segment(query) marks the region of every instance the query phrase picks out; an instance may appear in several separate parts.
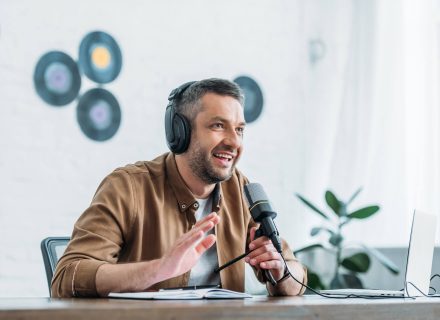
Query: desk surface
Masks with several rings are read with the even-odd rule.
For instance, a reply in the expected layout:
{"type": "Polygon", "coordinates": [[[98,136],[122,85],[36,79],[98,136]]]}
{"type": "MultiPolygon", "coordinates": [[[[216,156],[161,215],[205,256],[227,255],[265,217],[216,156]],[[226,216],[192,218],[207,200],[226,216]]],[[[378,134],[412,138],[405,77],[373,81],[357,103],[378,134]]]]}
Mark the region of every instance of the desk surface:
{"type": "Polygon", "coordinates": [[[440,319],[440,298],[396,299],[367,300],[361,299],[327,299],[314,296],[306,296],[304,297],[285,297],[279,298],[259,297],[243,300],[214,300],[158,301],[110,299],[61,299],[39,298],[0,298],[0,319],[61,319],[65,320],[74,319],[102,319],[106,320],[121,319],[231,319],[334,319],[342,320],[347,319],[440,319]]]}

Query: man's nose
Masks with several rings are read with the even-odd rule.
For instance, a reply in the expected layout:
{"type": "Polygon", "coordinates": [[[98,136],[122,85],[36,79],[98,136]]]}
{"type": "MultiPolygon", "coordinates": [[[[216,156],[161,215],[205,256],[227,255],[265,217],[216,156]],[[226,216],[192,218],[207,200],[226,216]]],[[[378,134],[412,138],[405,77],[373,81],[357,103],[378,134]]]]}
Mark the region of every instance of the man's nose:
{"type": "Polygon", "coordinates": [[[229,130],[224,140],[224,143],[232,147],[232,148],[237,149],[241,146],[242,142],[242,136],[234,130],[229,130]]]}

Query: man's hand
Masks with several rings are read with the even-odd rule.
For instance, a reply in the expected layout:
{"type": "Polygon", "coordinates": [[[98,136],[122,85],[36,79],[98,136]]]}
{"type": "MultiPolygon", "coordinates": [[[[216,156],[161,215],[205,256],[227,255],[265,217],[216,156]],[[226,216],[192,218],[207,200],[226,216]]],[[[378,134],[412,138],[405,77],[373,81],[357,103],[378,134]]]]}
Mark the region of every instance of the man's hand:
{"type": "Polygon", "coordinates": [[[143,291],[155,284],[164,280],[183,274],[192,268],[197,262],[201,255],[215,243],[216,239],[215,235],[204,235],[220,222],[220,218],[216,213],[212,213],[196,223],[192,229],[180,237],[173,246],[162,258],[149,261],[119,264],[103,264],[98,268],[95,280],[97,293],[101,296],[107,296],[109,292],[134,292],[143,291]]]}
{"type": "Polygon", "coordinates": [[[173,246],[161,259],[159,271],[165,279],[175,277],[189,271],[197,262],[202,254],[214,244],[216,240],[216,236],[212,234],[205,236],[206,233],[219,223],[220,217],[214,212],[213,212],[196,223],[191,230],[180,237],[173,246]]]}
{"type": "Polygon", "coordinates": [[[275,280],[277,281],[282,278],[284,274],[285,266],[281,255],[277,252],[270,239],[265,236],[255,239],[256,228],[252,227],[250,231],[250,238],[249,249],[253,250],[245,259],[246,262],[255,267],[263,269],[270,270],[275,280]]]}

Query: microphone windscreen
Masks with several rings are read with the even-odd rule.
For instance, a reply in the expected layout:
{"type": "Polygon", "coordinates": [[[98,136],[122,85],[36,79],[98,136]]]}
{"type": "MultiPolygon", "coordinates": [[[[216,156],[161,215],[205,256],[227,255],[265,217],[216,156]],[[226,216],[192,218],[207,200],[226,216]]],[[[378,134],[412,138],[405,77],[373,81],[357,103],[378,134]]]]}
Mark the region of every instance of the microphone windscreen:
{"type": "Polygon", "coordinates": [[[261,184],[257,183],[250,183],[244,186],[244,192],[249,205],[251,207],[256,203],[262,201],[268,201],[268,198],[261,184]]]}

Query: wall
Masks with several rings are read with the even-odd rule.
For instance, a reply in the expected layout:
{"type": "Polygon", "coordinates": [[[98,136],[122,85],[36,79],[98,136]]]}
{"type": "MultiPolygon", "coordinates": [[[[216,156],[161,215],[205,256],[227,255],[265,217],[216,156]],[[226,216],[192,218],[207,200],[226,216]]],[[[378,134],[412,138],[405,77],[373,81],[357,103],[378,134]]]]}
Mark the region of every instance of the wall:
{"type": "MultiPolygon", "coordinates": [[[[350,210],[366,204],[379,203],[383,210],[365,223],[353,222],[348,228],[350,241],[377,246],[405,246],[408,242],[411,210],[420,205],[435,213],[440,206],[437,194],[440,179],[435,164],[440,153],[435,129],[439,121],[436,100],[435,81],[430,81],[435,70],[433,44],[413,36],[411,42],[403,41],[407,30],[431,30],[432,24],[423,22],[431,11],[430,0],[424,1],[416,21],[406,25],[414,0],[389,2],[345,0],[226,0],[219,2],[196,0],[134,1],[59,1],[3,0],[0,4],[0,210],[0,296],[48,296],[39,242],[47,236],[70,235],[73,224],[89,203],[100,181],[114,168],[139,160],[147,160],[167,151],[164,139],[163,117],[169,91],[185,81],[216,76],[231,79],[243,75],[251,76],[261,87],[264,98],[264,108],[260,118],[249,124],[245,134],[245,152],[238,167],[253,181],[262,183],[279,214],[277,221],[281,235],[295,248],[311,243],[310,228],[323,222],[302,205],[294,195],[297,191],[324,209],[323,193],[328,187],[346,200],[360,185],[365,188],[350,210]],[[122,50],[123,64],[121,73],[114,81],[102,86],[114,94],[121,106],[122,116],[120,128],[113,138],[104,142],[92,141],[82,133],[76,120],[77,100],[63,107],[48,106],[35,92],[33,74],[37,62],[43,54],[51,50],[62,50],[77,60],[79,43],[87,33],[97,30],[106,31],[114,37],[122,50]],[[411,52],[400,55],[403,49],[423,41],[430,54],[425,57],[420,51],[413,61],[411,52]],[[422,87],[431,95],[418,113],[417,97],[424,94],[422,87]],[[413,150],[424,157],[405,159],[413,150]],[[414,94],[409,92],[416,82],[420,84],[414,94]],[[415,115],[419,115],[416,126],[411,125],[415,115]],[[425,120],[429,121],[429,130],[423,126],[425,120]],[[418,69],[417,78],[409,71],[418,69]],[[421,60],[424,68],[416,68],[421,60]],[[422,145],[417,141],[429,141],[422,145]]],[[[80,96],[96,85],[83,75],[80,96]]]]}
{"type": "MultiPolygon", "coordinates": [[[[265,106],[262,117],[249,127],[246,133],[246,153],[239,166],[249,177],[264,184],[280,210],[292,211],[282,201],[295,187],[295,182],[286,187],[286,182],[296,180],[299,166],[290,166],[296,155],[292,152],[280,158],[286,140],[294,145],[302,124],[294,116],[300,106],[298,102],[299,89],[292,85],[298,76],[299,59],[302,49],[297,39],[303,37],[300,33],[300,4],[296,1],[223,1],[218,3],[201,1],[76,1],[72,2],[44,1],[9,1],[0,2],[0,174],[3,182],[0,187],[0,296],[43,296],[48,295],[39,244],[47,236],[70,235],[74,221],[89,203],[97,186],[104,176],[116,167],[139,160],[151,159],[167,150],[164,140],[163,117],[169,91],[185,81],[216,76],[231,79],[240,75],[249,75],[259,83],[265,97],[265,106]],[[36,63],[43,54],[51,50],[62,50],[77,59],[80,40],[89,32],[96,30],[106,31],[115,38],[122,50],[123,64],[121,73],[115,81],[104,86],[116,96],[122,108],[122,119],[120,129],[113,138],[101,143],[90,140],[81,132],[75,118],[76,101],[59,108],[49,106],[36,94],[32,79],[36,63]]],[[[80,95],[95,85],[84,77],[80,95]]],[[[280,227],[286,235],[291,227],[280,227]]],[[[297,241],[293,235],[289,241],[297,241]]]]}

